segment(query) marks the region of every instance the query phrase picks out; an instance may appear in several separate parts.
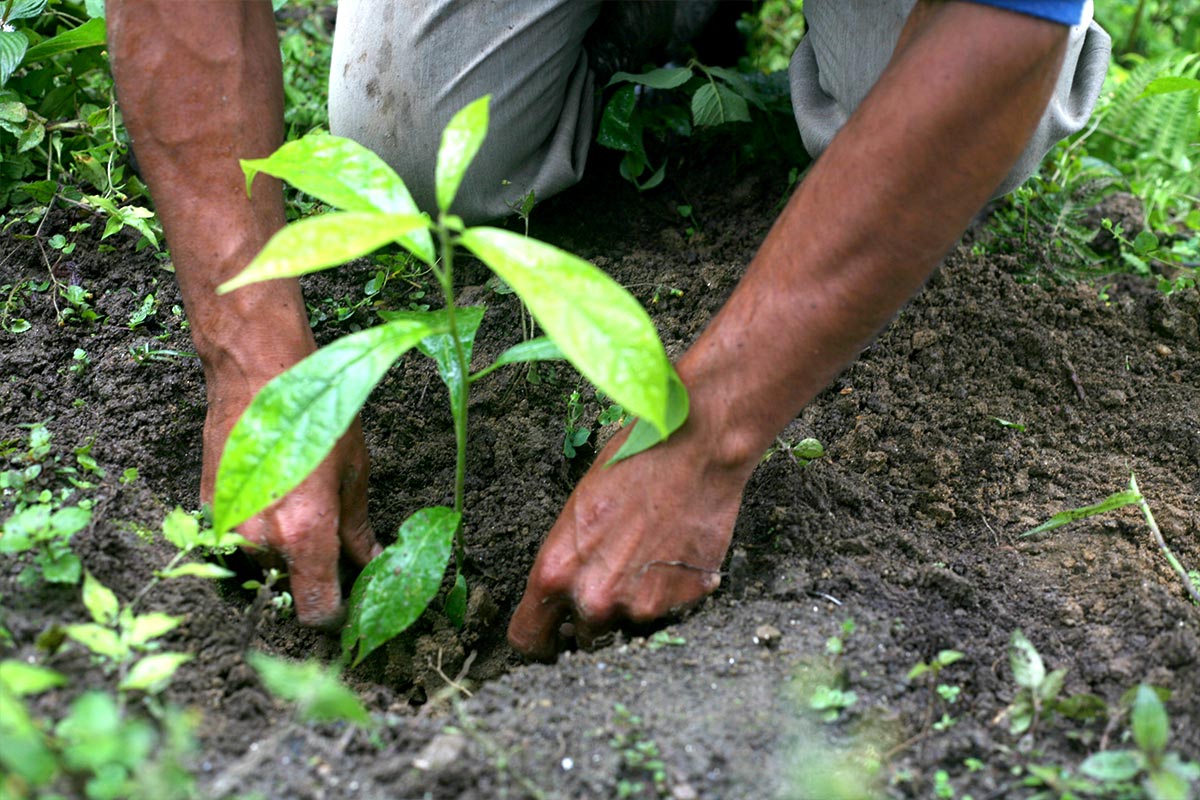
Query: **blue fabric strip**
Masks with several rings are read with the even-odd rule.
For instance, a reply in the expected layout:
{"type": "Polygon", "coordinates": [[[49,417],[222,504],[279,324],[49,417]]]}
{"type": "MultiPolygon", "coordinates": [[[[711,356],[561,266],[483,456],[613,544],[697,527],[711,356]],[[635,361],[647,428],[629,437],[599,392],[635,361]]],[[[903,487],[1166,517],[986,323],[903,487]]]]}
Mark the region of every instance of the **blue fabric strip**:
{"type": "Polygon", "coordinates": [[[1075,25],[1080,23],[1086,0],[968,0],[972,2],[987,5],[1041,18],[1066,25],[1075,25]]]}

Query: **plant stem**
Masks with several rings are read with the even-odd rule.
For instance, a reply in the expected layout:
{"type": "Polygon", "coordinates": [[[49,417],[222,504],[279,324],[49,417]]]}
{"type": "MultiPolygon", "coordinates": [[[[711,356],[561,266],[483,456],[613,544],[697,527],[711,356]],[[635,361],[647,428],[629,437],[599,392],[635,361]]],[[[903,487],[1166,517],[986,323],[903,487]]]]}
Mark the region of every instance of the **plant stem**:
{"type": "MultiPolygon", "coordinates": [[[[439,222],[438,231],[442,254],[442,269],[436,273],[443,292],[450,335],[453,341],[455,357],[460,380],[451,383],[451,400],[456,440],[456,463],[454,509],[461,515],[464,509],[467,438],[468,397],[470,381],[469,368],[459,335],[456,319],[453,280],[453,254],[454,246],[449,229],[439,222]]],[[[462,534],[462,521],[460,516],[454,539],[454,548],[456,567],[460,574],[467,560],[462,534]]]]}
{"type": "Polygon", "coordinates": [[[1179,576],[1195,603],[1200,604],[1200,592],[1193,584],[1188,574],[1166,543],[1150,509],[1149,505],[1140,491],[1135,477],[1131,475],[1129,487],[1140,496],[1138,504],[1142,511],[1156,543],[1171,566],[1179,576]]]}

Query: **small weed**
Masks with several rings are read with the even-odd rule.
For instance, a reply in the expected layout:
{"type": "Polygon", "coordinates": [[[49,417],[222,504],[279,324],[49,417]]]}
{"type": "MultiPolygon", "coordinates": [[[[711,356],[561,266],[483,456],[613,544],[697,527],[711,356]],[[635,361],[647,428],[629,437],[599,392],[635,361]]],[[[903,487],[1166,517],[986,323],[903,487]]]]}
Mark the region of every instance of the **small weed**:
{"type": "Polygon", "coordinates": [[[919,662],[911,668],[907,676],[910,682],[923,678],[927,684],[935,688],[930,697],[930,702],[923,727],[940,732],[951,728],[956,720],[948,712],[948,706],[956,703],[961,692],[961,687],[939,683],[940,675],[945,668],[965,658],[965,654],[955,650],[948,649],[940,651],[930,662],[919,662]],[[942,704],[942,714],[939,720],[933,721],[939,698],[942,704]]]}
{"type": "Polygon", "coordinates": [[[1102,698],[1088,694],[1060,697],[1065,680],[1066,669],[1059,669],[1048,672],[1040,655],[1028,638],[1018,628],[1011,636],[1009,648],[1009,661],[1018,690],[1013,702],[997,719],[1008,716],[1010,733],[1017,736],[1028,735],[1031,744],[1039,724],[1055,713],[1074,720],[1087,721],[1105,718],[1109,713],[1107,705],[1102,698]]]}
{"type": "Polygon", "coordinates": [[[342,721],[369,728],[373,726],[373,722],[356,694],[341,683],[337,675],[338,670],[326,667],[315,661],[299,663],[258,652],[251,652],[247,654],[247,662],[255,669],[266,688],[275,696],[295,705],[297,716],[304,721],[319,722],[342,721]]]}
{"type": "Polygon", "coordinates": [[[569,459],[574,458],[577,454],[577,449],[586,443],[591,433],[590,429],[583,424],[584,410],[580,392],[576,390],[568,397],[564,427],[565,431],[563,445],[563,455],[569,459]]]}
{"type": "Polygon", "coordinates": [[[641,717],[634,714],[624,705],[617,702],[614,706],[614,733],[608,743],[620,755],[622,776],[618,781],[617,794],[618,798],[647,797],[667,798],[671,796],[664,762],[657,743],[643,731],[641,717]]]}
{"type": "Polygon", "coordinates": [[[1096,504],[1070,509],[1056,514],[1040,525],[1022,534],[1024,537],[1046,532],[1082,519],[1134,505],[1139,507],[1155,542],[1169,564],[1179,577],[1184,587],[1191,597],[1194,604],[1200,605],[1200,586],[1184,568],[1165,541],[1150,508],[1137,483],[1135,475],[1131,473],[1128,489],[1113,494],[1096,504]]]}
{"type": "Polygon", "coordinates": [[[685,646],[687,642],[686,638],[671,633],[665,630],[660,630],[651,635],[647,640],[647,648],[651,650],[658,650],[668,646],[673,647],[685,646]]]}
{"type": "Polygon", "coordinates": [[[822,444],[815,438],[805,438],[793,443],[787,441],[777,436],[775,444],[768,449],[762,459],[763,464],[776,454],[781,452],[787,454],[790,459],[800,467],[806,466],[813,461],[824,456],[825,452],[822,444]]]}

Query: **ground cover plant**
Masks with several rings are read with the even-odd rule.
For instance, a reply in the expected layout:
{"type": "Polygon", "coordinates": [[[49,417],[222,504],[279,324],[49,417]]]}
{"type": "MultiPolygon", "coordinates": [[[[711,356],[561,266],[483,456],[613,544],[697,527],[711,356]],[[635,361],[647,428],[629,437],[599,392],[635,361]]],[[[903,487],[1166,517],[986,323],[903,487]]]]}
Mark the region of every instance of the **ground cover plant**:
{"type": "MultiPolygon", "coordinates": [[[[1020,536],[1057,511],[1092,505],[1126,483],[1132,470],[1164,540],[1186,571],[1200,565],[1198,410],[1200,296],[1171,268],[1153,259],[1188,245],[1186,214],[1149,244],[1143,200],[1132,206],[1129,178],[1143,168],[1116,154],[1117,184],[1077,216],[1100,263],[1074,257],[1058,216],[1037,217],[1006,235],[1005,205],[973,230],[894,325],[785,430],[750,482],[720,591],[691,617],[649,637],[621,635],[596,652],[565,655],[555,666],[524,666],[503,645],[503,630],[537,548],[587,460],[618,429],[612,405],[563,361],[540,362],[536,383],[522,369],[496,370],[472,386],[462,522],[475,572],[464,627],[455,628],[439,604],[353,669],[339,666],[340,641],[299,627],[276,575],[242,574],[221,583],[188,576],[156,580],[180,551],[159,532],[177,504],[196,510],[204,390],[172,278],[133,229],[102,239],[103,220],[58,199],[48,214],[10,214],[0,240],[0,302],[13,304],[0,343],[0,526],[41,504],[89,520],[53,546],[79,563],[75,583],[46,580],[39,547],[0,554],[0,726],[14,720],[53,764],[52,787],[67,797],[416,797],[987,798],[1195,798],[1200,747],[1200,614],[1136,508],[1105,512],[1032,537],[1020,536]],[[176,627],[115,661],[64,635],[67,626],[98,625],[122,640],[121,613],[132,604],[131,616],[182,618],[176,627]],[[145,658],[175,653],[189,656],[155,692],[119,686],[145,658]],[[83,602],[84,574],[118,598],[115,622],[89,592],[103,625],[83,602]],[[573,459],[562,454],[570,426],[590,432],[573,459]],[[73,298],[54,291],[38,242],[50,257],[73,298]],[[1147,277],[1122,252],[1147,262],[1147,277]]],[[[537,203],[528,232],[597,264],[645,304],[671,356],[683,350],[731,290],[770,224],[796,163],[746,159],[736,124],[672,142],[664,181],[641,193],[618,175],[621,155],[597,150],[581,188],[537,203]]],[[[374,472],[369,511],[378,531],[397,531],[416,508],[450,505],[459,462],[437,362],[413,350],[388,371],[361,414],[374,472]]],[[[440,286],[421,260],[387,254],[302,278],[320,344],[367,329],[385,314],[442,305],[440,286]]],[[[480,366],[527,337],[520,304],[477,260],[458,258],[455,266],[458,306],[488,305],[471,347],[480,366]]],[[[1195,3],[1101,3],[1126,67],[1129,40],[1151,60],[1188,45],[1195,3]]],[[[324,40],[293,38],[285,71],[302,87],[324,40]]],[[[314,3],[283,5],[280,26],[328,31],[314,3]]],[[[1103,125],[1067,155],[1053,154],[1044,176],[1090,152],[1104,134],[1103,125]]],[[[0,765],[0,795],[37,796],[7,763],[0,765]]],[[[290,218],[309,216],[321,204],[290,191],[290,218]]]]}

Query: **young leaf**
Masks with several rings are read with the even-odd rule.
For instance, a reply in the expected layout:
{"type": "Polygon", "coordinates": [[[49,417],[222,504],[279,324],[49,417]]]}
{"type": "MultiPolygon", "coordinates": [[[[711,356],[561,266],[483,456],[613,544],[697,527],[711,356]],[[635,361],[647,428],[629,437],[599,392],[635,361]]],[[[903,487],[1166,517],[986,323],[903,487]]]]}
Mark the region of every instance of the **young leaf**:
{"type": "Polygon", "coordinates": [[[692,69],[685,67],[676,67],[672,68],[657,68],[644,73],[635,74],[621,71],[614,74],[608,83],[606,88],[622,82],[627,82],[639,84],[655,89],[666,90],[676,88],[687,82],[693,76],[692,69]]]}
{"type": "Polygon", "coordinates": [[[1140,95],[1134,100],[1139,100],[1146,97],[1162,94],[1186,91],[1200,91],[1200,79],[1180,76],[1161,76],[1151,81],[1140,95]]]}
{"type": "Polygon", "coordinates": [[[134,665],[118,688],[122,690],[139,690],[151,693],[157,693],[163,689],[180,666],[193,658],[191,654],[177,653],[159,653],[144,657],[134,665]]]}
{"type": "Polygon", "coordinates": [[[177,506],[164,519],[162,528],[164,537],[177,548],[185,551],[190,550],[196,546],[199,529],[198,521],[177,506]]]}
{"type": "Polygon", "coordinates": [[[394,361],[423,338],[439,331],[428,324],[410,320],[401,320],[349,335],[317,351],[267,384],[258,394],[231,430],[218,469],[213,503],[214,529],[218,536],[274,503],[302,482],[318,466],[349,427],[368,395],[394,361]]]}
{"type": "Polygon", "coordinates": [[[670,433],[668,393],[674,371],[649,316],[630,293],[590,263],[550,245],[496,228],[478,227],[463,232],[461,242],[512,287],[524,301],[539,324],[556,343],[574,366],[602,391],[633,414],[646,419],[664,437],[670,433]]]}
{"type": "MultiPolygon", "coordinates": [[[[461,386],[464,377],[459,374],[458,362],[455,353],[453,338],[449,332],[447,311],[440,310],[432,312],[380,312],[380,317],[388,321],[405,320],[425,321],[447,331],[426,337],[418,345],[419,351],[436,362],[441,378],[453,395],[461,386]]],[[[474,339],[485,310],[482,306],[456,307],[456,324],[465,359],[469,367],[472,357],[474,339]]]]}
{"type": "MultiPolygon", "coordinates": [[[[254,178],[260,171],[286,181],[302,191],[335,208],[346,211],[369,212],[417,216],[420,212],[402,179],[376,153],[352,140],[323,133],[315,133],[285,144],[267,158],[240,161],[246,177],[248,194],[254,178]]],[[[399,236],[402,245],[427,264],[434,263],[435,253],[431,237],[427,229],[421,228],[399,236]]]]}
{"type": "Polygon", "coordinates": [[[223,579],[233,577],[234,572],[215,563],[203,562],[194,562],[184,564],[169,570],[160,571],[155,573],[160,578],[169,579],[183,577],[196,577],[204,579],[223,579]]]}
{"type": "Polygon", "coordinates": [[[371,719],[356,695],[340,682],[335,671],[327,669],[315,661],[297,663],[258,652],[249,652],[246,657],[268,690],[277,697],[296,704],[299,718],[314,721],[335,721],[342,720],[364,726],[371,725],[371,719]]]}
{"type": "Polygon", "coordinates": [[[400,240],[401,236],[426,227],[429,221],[422,215],[355,211],[351,212],[335,212],[300,220],[278,231],[243,271],[217,288],[218,294],[224,294],[246,285],[267,280],[299,276],[340,264],[368,254],[386,244],[400,240]]]}
{"type": "Polygon", "coordinates": [[[121,660],[128,655],[128,649],[120,640],[116,632],[111,629],[96,624],[88,623],[67,626],[62,630],[68,637],[83,645],[95,654],[117,660],[121,660]]]}
{"type": "Polygon", "coordinates": [[[418,510],[401,525],[396,541],[368,564],[355,583],[349,601],[348,623],[342,634],[342,648],[347,655],[358,645],[355,666],[380,645],[402,632],[420,616],[438,591],[450,556],[455,532],[461,520],[460,514],[445,506],[418,510]]]}
{"type": "Polygon", "coordinates": [[[1145,685],[1139,685],[1132,710],[1132,729],[1134,740],[1141,751],[1152,758],[1156,758],[1164,752],[1169,734],[1169,724],[1165,708],[1152,688],[1145,685]]]}
{"type": "Polygon", "coordinates": [[[522,363],[565,359],[564,355],[556,343],[548,337],[537,337],[513,346],[502,352],[493,363],[471,377],[472,382],[502,366],[518,363],[522,363]]]}
{"type": "Polygon", "coordinates": [[[1106,782],[1116,782],[1132,780],[1144,767],[1145,763],[1141,753],[1129,750],[1115,750],[1098,752],[1088,757],[1080,766],[1080,772],[1089,777],[1106,782]]]}
{"type": "Polygon", "coordinates": [[[164,635],[179,626],[184,620],[184,616],[174,616],[159,612],[153,612],[135,617],[126,633],[130,646],[141,647],[154,639],[164,635]]]}
{"type": "Polygon", "coordinates": [[[89,572],[85,572],[82,590],[82,600],[90,615],[97,624],[105,626],[113,624],[119,610],[119,602],[113,592],[102,584],[89,572]]]}
{"type": "Polygon", "coordinates": [[[467,169],[477,153],[486,135],[488,126],[490,95],[486,95],[469,104],[454,115],[443,131],[435,169],[435,184],[438,207],[441,212],[448,212],[457,193],[467,169]]]}
{"type": "Polygon", "coordinates": [[[1044,664],[1034,645],[1024,635],[1020,629],[1015,629],[1010,640],[1009,652],[1010,664],[1014,675],[1014,679],[1018,686],[1036,691],[1044,681],[1046,676],[1044,664]]]}
{"type": "Polygon", "coordinates": [[[1155,770],[1149,773],[1143,783],[1149,800],[1192,800],[1189,785],[1189,781],[1182,776],[1166,770],[1155,770]]]}
{"type": "Polygon", "coordinates": [[[29,48],[25,55],[24,63],[31,64],[49,57],[94,46],[103,46],[106,42],[106,27],[103,19],[95,18],[41,42],[29,48]]]}
{"type": "Polygon", "coordinates": [[[696,126],[713,126],[729,122],[742,121],[749,121],[750,117],[746,100],[730,89],[720,83],[706,83],[697,90],[692,99],[692,109],[693,119],[696,126]]]}
{"type": "Polygon", "coordinates": [[[58,510],[50,517],[49,524],[50,531],[53,536],[61,538],[68,538],[86,527],[90,522],[92,518],[91,510],[76,506],[68,506],[58,510]]]}
{"type": "Polygon", "coordinates": [[[19,697],[42,693],[52,688],[66,685],[67,681],[66,677],[53,670],[15,660],[0,661],[0,685],[19,697]]]}
{"type": "Polygon", "coordinates": [[[78,556],[70,551],[56,554],[48,553],[41,553],[36,560],[42,571],[44,579],[49,583],[61,583],[74,584],[79,581],[82,570],[82,566],[78,556]]]}
{"type": "Polygon", "coordinates": [[[1115,493],[1098,503],[1061,512],[1053,516],[1046,522],[1020,535],[1023,537],[1049,531],[1078,520],[1139,503],[1142,497],[1139,491],[1127,490],[1115,493]]]}

